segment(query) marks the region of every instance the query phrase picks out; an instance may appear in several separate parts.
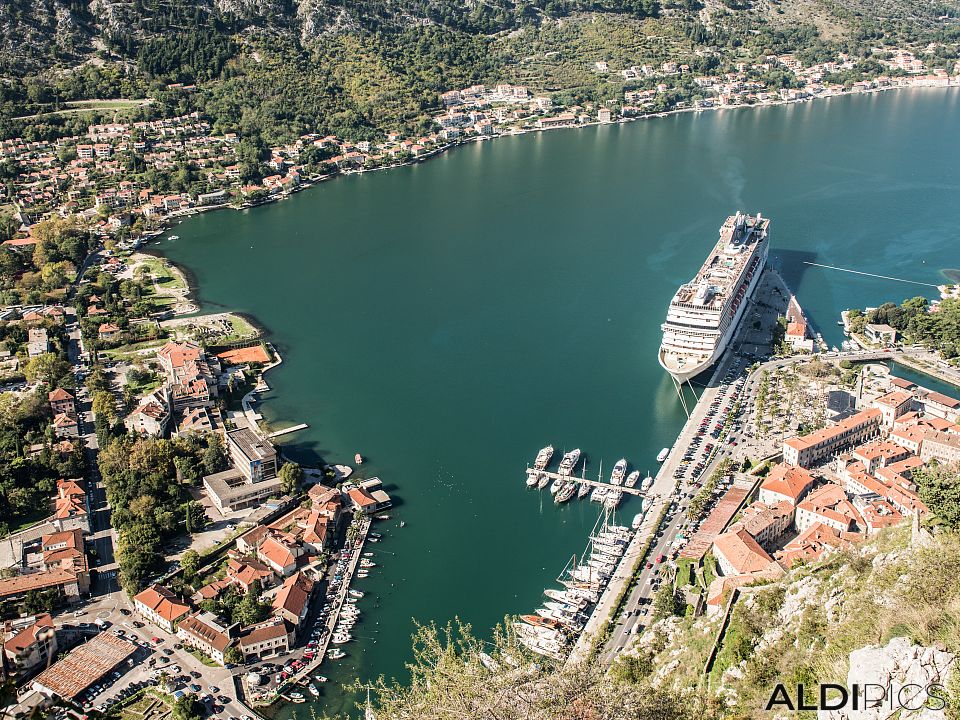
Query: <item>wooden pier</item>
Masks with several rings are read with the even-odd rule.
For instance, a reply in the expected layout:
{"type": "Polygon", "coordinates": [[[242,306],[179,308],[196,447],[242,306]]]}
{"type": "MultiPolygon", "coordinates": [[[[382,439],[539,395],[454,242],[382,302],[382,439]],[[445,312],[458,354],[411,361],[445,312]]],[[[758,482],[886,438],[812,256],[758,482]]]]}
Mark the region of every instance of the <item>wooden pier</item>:
{"type": "Polygon", "coordinates": [[[527,475],[543,475],[548,477],[552,481],[558,479],[592,486],[618,490],[636,496],[644,496],[648,494],[637,487],[629,488],[623,485],[613,485],[612,483],[588,479],[571,475],[560,475],[559,473],[543,470],[537,470],[533,468],[527,468],[527,475]]]}

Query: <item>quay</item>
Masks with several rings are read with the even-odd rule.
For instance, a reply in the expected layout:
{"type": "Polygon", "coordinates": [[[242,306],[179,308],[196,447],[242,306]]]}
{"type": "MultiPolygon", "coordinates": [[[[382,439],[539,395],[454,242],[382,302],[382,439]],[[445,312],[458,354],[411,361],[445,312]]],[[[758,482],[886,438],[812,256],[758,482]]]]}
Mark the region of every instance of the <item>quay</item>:
{"type": "Polygon", "coordinates": [[[581,477],[577,477],[572,475],[561,475],[557,473],[544,470],[539,471],[529,467],[526,471],[527,475],[543,475],[553,480],[561,479],[560,480],[589,485],[595,487],[612,488],[636,496],[644,496],[649,494],[635,487],[631,488],[606,482],[593,480],[581,477]]]}
{"type": "MultiPolygon", "coordinates": [[[[746,320],[754,310],[763,313],[765,320],[775,319],[782,311],[778,308],[772,310],[756,300],[758,296],[772,298],[776,293],[785,301],[793,295],[778,273],[767,267],[744,313],[744,319],[700,394],[666,459],[659,468],[648,494],[651,504],[638,531],[634,534],[566,662],[572,665],[587,658],[593,650],[594,641],[607,623],[611,623],[611,637],[606,645],[597,649],[608,663],[629,641],[630,628],[618,622],[613,615],[623,594],[625,607],[635,607],[640,598],[651,595],[647,581],[659,568],[643,568],[640,564],[643,554],[656,552],[656,546],[674,537],[682,521],[683,513],[666,516],[666,510],[681,481],[673,476],[680,466],[685,450],[694,440],[697,430],[710,412],[711,403],[722,395],[719,382],[733,363],[738,348],[751,347],[751,331],[746,320]],[[663,524],[663,540],[655,541],[654,535],[663,524]]],[[[699,476],[709,476],[719,458],[720,442],[699,476]]]]}
{"type": "MultiPolygon", "coordinates": [[[[284,687],[295,685],[305,681],[313,672],[317,670],[326,658],[326,654],[351,584],[353,578],[362,556],[362,551],[372,524],[372,518],[366,516],[360,521],[359,531],[352,547],[352,553],[348,567],[345,572],[335,601],[331,605],[325,627],[326,631],[319,640],[316,656],[300,670],[286,681],[284,687]]],[[[278,688],[278,696],[282,689],[278,688]]]]}
{"type": "Polygon", "coordinates": [[[267,434],[267,438],[271,439],[295,432],[309,428],[308,423],[302,423],[291,426],[267,434]]]}

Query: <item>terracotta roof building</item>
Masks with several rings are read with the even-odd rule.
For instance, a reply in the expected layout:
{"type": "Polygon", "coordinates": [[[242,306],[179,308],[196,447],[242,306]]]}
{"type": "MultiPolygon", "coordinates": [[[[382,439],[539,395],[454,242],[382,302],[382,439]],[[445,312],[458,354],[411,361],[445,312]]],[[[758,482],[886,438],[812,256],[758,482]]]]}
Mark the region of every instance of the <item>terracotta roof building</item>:
{"type": "Polygon", "coordinates": [[[276,615],[291,623],[295,627],[299,627],[307,615],[314,586],[314,582],[299,572],[286,580],[274,598],[273,607],[276,615]]]}
{"type": "Polygon", "coordinates": [[[200,651],[222,666],[225,664],[224,652],[233,644],[234,640],[230,633],[238,626],[227,627],[223,626],[217,617],[211,613],[203,611],[195,613],[187,616],[180,621],[177,627],[177,636],[183,643],[200,651]]]}
{"type": "Polygon", "coordinates": [[[783,459],[786,464],[804,467],[809,467],[830,457],[841,449],[859,444],[876,436],[880,428],[883,413],[877,408],[869,408],[845,419],[834,425],[814,432],[805,436],[791,438],[785,441],[783,447],[783,459]]]}
{"type": "Polygon", "coordinates": [[[716,537],[713,543],[712,552],[717,561],[721,571],[725,575],[741,575],[759,572],[767,568],[774,561],[771,557],[750,535],[745,529],[741,528],[722,534],[716,537]]]}
{"type": "Polygon", "coordinates": [[[7,667],[14,674],[27,673],[37,667],[45,665],[57,654],[57,640],[54,622],[50,614],[46,613],[23,621],[8,621],[5,627],[3,649],[7,667]]]}
{"type": "Polygon", "coordinates": [[[144,617],[157,626],[172,633],[175,629],[177,623],[189,613],[190,607],[179,599],[174,593],[165,587],[155,584],[135,596],[133,600],[135,609],[144,617]]]}
{"type": "Polygon", "coordinates": [[[816,482],[816,478],[804,468],[783,463],[779,463],[772,468],[760,486],[759,495],[759,501],[771,506],[783,501],[796,505],[816,482]]]}

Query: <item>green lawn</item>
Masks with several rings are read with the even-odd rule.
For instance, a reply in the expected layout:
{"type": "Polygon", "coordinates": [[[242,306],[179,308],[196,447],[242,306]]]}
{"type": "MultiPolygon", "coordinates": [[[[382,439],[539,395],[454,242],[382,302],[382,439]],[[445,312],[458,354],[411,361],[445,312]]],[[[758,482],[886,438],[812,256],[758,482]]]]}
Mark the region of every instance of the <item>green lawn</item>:
{"type": "Polygon", "coordinates": [[[142,357],[137,353],[139,351],[161,347],[167,341],[164,339],[157,339],[124,345],[117,348],[103,351],[106,355],[112,359],[123,360],[129,360],[138,357],[142,357]]]}
{"type": "Polygon", "coordinates": [[[137,266],[137,273],[148,272],[156,281],[158,286],[163,289],[170,290],[186,290],[186,284],[178,273],[173,272],[168,264],[161,259],[152,256],[148,256],[137,266]]]}

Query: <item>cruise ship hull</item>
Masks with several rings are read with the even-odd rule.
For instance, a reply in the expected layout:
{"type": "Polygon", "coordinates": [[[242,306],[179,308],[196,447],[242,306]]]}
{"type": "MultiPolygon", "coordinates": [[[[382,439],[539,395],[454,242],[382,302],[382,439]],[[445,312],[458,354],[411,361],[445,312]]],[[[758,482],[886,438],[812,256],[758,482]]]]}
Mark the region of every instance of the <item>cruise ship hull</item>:
{"type": "Polygon", "coordinates": [[[665,370],[679,383],[684,383],[712,368],[723,355],[732,339],[736,334],[740,323],[765,267],[768,254],[768,245],[764,234],[758,254],[759,261],[752,271],[752,275],[746,284],[740,301],[726,325],[724,332],[713,347],[709,354],[676,353],[661,345],[658,354],[658,360],[661,366],[665,370]],[[681,362],[679,357],[683,355],[681,362]]]}

